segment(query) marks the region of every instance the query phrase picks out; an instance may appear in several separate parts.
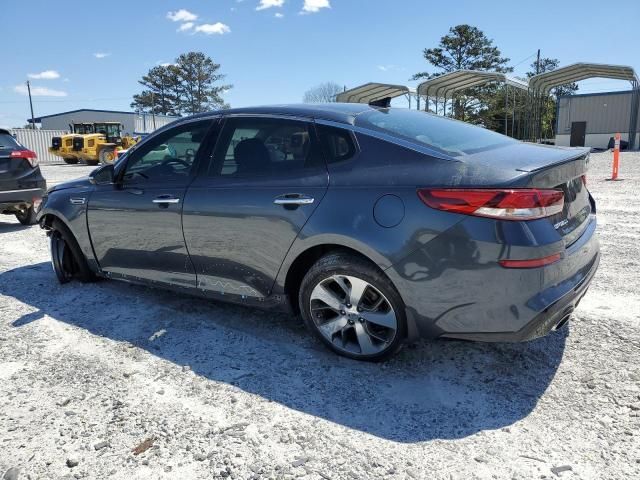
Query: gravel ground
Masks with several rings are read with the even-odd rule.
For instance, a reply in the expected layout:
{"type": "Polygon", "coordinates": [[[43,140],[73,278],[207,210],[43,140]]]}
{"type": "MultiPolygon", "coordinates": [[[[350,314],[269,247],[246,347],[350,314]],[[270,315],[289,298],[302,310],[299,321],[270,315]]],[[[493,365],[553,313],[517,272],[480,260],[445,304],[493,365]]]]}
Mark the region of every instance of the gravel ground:
{"type": "MultiPolygon", "coordinates": [[[[45,235],[38,227],[22,227],[10,217],[0,217],[0,472],[6,478],[112,478],[116,479],[293,478],[324,479],[375,478],[395,479],[470,478],[640,478],[640,198],[640,153],[622,153],[621,182],[609,182],[611,153],[594,154],[588,183],[597,201],[603,257],[599,273],[568,328],[527,344],[485,344],[451,341],[423,342],[406,349],[387,364],[364,364],[337,357],[312,340],[298,321],[292,317],[194,299],[115,282],[58,285],[51,270],[45,235]]],[[[87,166],[43,166],[50,184],[87,173],[87,166]]]]}

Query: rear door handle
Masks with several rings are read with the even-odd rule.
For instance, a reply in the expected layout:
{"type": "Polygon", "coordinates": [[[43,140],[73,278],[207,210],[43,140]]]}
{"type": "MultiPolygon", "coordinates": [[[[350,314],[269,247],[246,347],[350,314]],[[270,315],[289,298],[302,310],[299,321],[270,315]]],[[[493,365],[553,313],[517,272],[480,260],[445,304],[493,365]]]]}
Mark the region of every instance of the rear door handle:
{"type": "Polygon", "coordinates": [[[162,195],[153,199],[152,202],[155,204],[178,204],[180,201],[180,199],[172,196],[170,195],[162,195]]]}
{"type": "Polygon", "coordinates": [[[276,197],[273,204],[288,206],[292,206],[307,205],[314,203],[314,198],[310,196],[302,194],[293,193],[287,194],[276,197]]]}

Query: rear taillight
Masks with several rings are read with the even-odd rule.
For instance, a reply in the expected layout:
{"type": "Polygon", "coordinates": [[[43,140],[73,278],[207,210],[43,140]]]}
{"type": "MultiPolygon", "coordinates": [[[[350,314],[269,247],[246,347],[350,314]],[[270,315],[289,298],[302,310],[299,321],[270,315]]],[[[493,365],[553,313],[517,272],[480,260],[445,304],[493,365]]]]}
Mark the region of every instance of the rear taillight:
{"type": "Polygon", "coordinates": [[[559,190],[525,189],[419,189],[418,194],[421,200],[431,208],[456,213],[508,220],[530,220],[548,217],[562,212],[564,205],[564,193],[559,190]]]}
{"type": "Polygon", "coordinates": [[[31,167],[35,167],[38,163],[36,153],[33,151],[24,149],[26,150],[19,150],[11,152],[11,158],[20,159],[24,159],[29,163],[31,167]]]}
{"type": "Polygon", "coordinates": [[[502,267],[507,268],[536,268],[552,264],[560,260],[562,256],[561,256],[560,252],[552,255],[545,257],[535,259],[515,260],[506,259],[504,260],[500,260],[499,263],[502,267]]]}

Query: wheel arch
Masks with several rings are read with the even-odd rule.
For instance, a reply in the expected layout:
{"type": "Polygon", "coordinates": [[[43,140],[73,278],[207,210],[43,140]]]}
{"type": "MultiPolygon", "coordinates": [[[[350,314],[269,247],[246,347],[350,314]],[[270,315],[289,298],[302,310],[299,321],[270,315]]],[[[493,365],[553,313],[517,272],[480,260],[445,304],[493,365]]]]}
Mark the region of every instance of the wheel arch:
{"type": "MultiPolygon", "coordinates": [[[[295,255],[291,255],[284,272],[281,272],[281,282],[282,288],[289,299],[289,302],[293,311],[298,313],[299,309],[297,299],[300,285],[304,276],[317,260],[330,253],[343,252],[360,258],[366,261],[376,268],[382,274],[389,278],[379,263],[370,256],[358,249],[343,243],[333,242],[326,243],[317,243],[297,252],[295,255]]],[[[395,282],[389,279],[392,284],[395,282]]]]}
{"type": "Polygon", "coordinates": [[[76,242],[88,263],[90,269],[94,272],[98,272],[100,268],[95,258],[86,223],[86,213],[84,208],[68,210],[69,216],[54,208],[49,207],[42,210],[38,215],[38,222],[42,229],[50,229],[56,220],[60,222],[65,227],[76,242]]]}

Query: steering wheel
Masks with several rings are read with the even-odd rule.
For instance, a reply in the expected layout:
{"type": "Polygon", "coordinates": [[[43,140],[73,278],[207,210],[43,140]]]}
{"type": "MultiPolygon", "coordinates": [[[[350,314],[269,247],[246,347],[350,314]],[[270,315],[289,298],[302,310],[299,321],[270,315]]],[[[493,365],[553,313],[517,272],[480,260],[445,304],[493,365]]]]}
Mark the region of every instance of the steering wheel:
{"type": "Polygon", "coordinates": [[[184,160],[176,158],[168,158],[160,163],[160,166],[166,166],[173,163],[174,164],[180,164],[184,166],[186,169],[191,168],[191,164],[184,160]]]}

